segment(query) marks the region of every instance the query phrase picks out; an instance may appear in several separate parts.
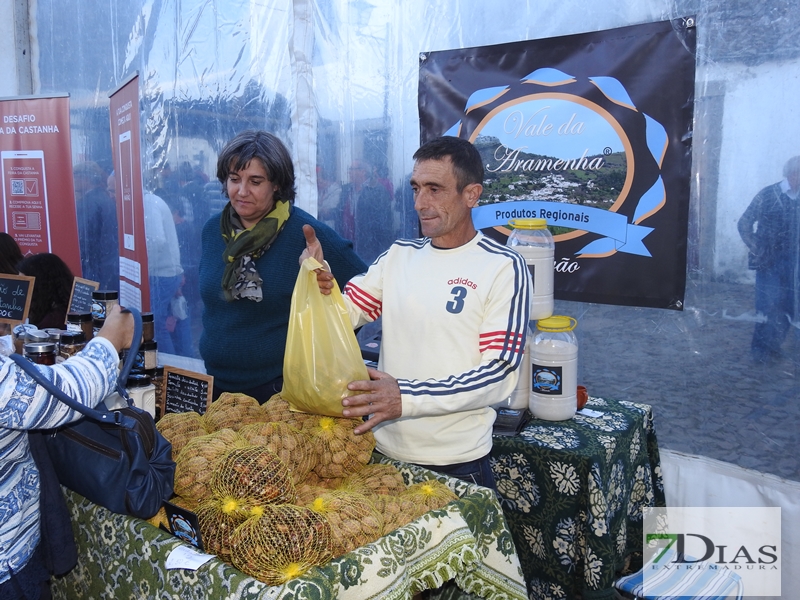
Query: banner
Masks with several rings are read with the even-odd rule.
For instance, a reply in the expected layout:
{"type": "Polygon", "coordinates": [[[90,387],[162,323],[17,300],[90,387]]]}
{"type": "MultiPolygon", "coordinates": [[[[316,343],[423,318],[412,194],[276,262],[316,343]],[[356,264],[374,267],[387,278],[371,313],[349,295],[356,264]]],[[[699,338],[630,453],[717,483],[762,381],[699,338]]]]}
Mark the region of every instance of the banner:
{"type": "Polygon", "coordinates": [[[150,306],[147,253],[146,245],[140,146],[139,97],[138,76],[134,76],[110,95],[110,123],[119,237],[120,272],[120,302],[123,306],[134,307],[141,311],[150,306]]]}
{"type": "Polygon", "coordinates": [[[2,164],[2,203],[0,207],[0,229],[15,238],[23,254],[55,253],[64,261],[75,275],[82,276],[78,239],[71,157],[69,97],[65,95],[56,97],[21,97],[0,100],[0,160],[2,164]]]}
{"type": "Polygon", "coordinates": [[[484,158],[485,176],[482,199],[473,212],[475,227],[504,244],[509,233],[508,220],[515,218],[545,218],[556,240],[555,271],[555,298],[566,300],[682,310],[685,290],[688,209],[690,187],[694,76],[695,22],[693,17],[590,33],[482,47],[422,53],[420,60],[419,103],[422,142],[445,134],[471,140],[484,158]]]}

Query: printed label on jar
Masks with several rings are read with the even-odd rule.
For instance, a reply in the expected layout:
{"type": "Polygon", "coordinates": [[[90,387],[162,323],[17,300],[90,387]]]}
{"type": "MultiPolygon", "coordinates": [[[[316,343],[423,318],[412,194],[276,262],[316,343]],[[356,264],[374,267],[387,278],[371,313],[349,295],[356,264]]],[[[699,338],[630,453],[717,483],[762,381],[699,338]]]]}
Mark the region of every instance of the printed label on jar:
{"type": "Polygon", "coordinates": [[[532,363],[532,391],[542,395],[561,395],[563,387],[562,366],[543,366],[532,363]]]}
{"type": "Polygon", "coordinates": [[[93,319],[105,319],[106,315],[106,306],[105,302],[93,301],[91,311],[93,319]]]}

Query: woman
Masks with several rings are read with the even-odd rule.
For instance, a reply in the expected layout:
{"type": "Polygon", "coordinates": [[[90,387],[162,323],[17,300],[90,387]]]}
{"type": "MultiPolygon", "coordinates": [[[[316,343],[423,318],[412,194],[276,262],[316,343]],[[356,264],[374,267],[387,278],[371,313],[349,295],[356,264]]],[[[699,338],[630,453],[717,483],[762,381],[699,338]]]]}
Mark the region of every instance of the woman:
{"type": "MultiPolygon", "coordinates": [[[[49,577],[44,565],[43,554],[40,548],[40,476],[32,455],[27,430],[54,428],[83,416],[51,396],[12,361],[0,355],[0,465],[0,598],[37,600],[49,577]]],[[[54,367],[40,367],[52,381],[69,395],[92,407],[100,403],[115,387],[119,361],[118,353],[124,347],[129,347],[133,333],[133,320],[130,314],[121,314],[119,307],[113,307],[101,331],[79,354],[54,367]]]]}
{"type": "Polygon", "coordinates": [[[0,273],[13,274],[18,274],[17,265],[23,258],[20,248],[14,238],[6,232],[0,232],[0,273]]]}
{"type": "Polygon", "coordinates": [[[304,211],[294,206],[295,190],[294,168],[288,151],[279,139],[266,131],[244,131],[228,142],[218,158],[217,176],[229,201],[220,214],[210,217],[202,231],[202,251],[199,268],[199,284],[204,307],[200,352],[208,373],[214,376],[214,397],[225,391],[246,393],[262,403],[282,389],[282,373],[291,298],[299,268],[297,258],[306,247],[302,226],[311,224],[326,249],[326,258],[336,278],[342,285],[352,277],[366,270],[366,265],[354,252],[351,243],[304,211]]]}
{"type": "Polygon", "coordinates": [[[20,274],[35,277],[35,282],[28,316],[29,322],[40,329],[51,328],[64,328],[74,277],[68,266],[57,255],[49,253],[42,253],[25,257],[18,265],[20,274]]]}

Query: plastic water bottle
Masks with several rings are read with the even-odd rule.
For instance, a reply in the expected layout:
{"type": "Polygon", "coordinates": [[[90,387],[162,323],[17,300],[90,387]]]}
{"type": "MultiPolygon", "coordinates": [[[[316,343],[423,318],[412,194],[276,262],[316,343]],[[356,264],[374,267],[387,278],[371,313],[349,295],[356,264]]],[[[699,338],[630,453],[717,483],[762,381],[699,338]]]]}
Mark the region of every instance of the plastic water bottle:
{"type": "Polygon", "coordinates": [[[514,228],[507,240],[507,246],[511,247],[524,257],[533,281],[533,290],[530,319],[535,320],[543,319],[552,315],[554,304],[553,298],[554,282],[554,257],[555,243],[552,235],[547,228],[546,219],[511,219],[508,226],[514,228]]]}
{"type": "Polygon", "coordinates": [[[574,331],[577,322],[574,318],[566,316],[552,316],[537,322],[535,335],[531,347],[531,387],[529,408],[534,417],[551,421],[566,420],[573,417],[577,409],[578,344],[574,331]]]}

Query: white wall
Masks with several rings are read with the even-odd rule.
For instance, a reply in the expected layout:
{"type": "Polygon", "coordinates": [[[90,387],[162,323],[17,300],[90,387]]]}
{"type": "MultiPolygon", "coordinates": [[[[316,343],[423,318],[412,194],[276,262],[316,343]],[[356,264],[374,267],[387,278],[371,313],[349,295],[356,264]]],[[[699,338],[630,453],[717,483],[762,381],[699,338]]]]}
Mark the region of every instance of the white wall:
{"type": "Polygon", "coordinates": [[[0,73],[3,73],[3,77],[0,77],[0,97],[6,97],[18,95],[17,82],[17,71],[15,59],[14,20],[14,0],[0,0],[0,41],[0,73]]]}

